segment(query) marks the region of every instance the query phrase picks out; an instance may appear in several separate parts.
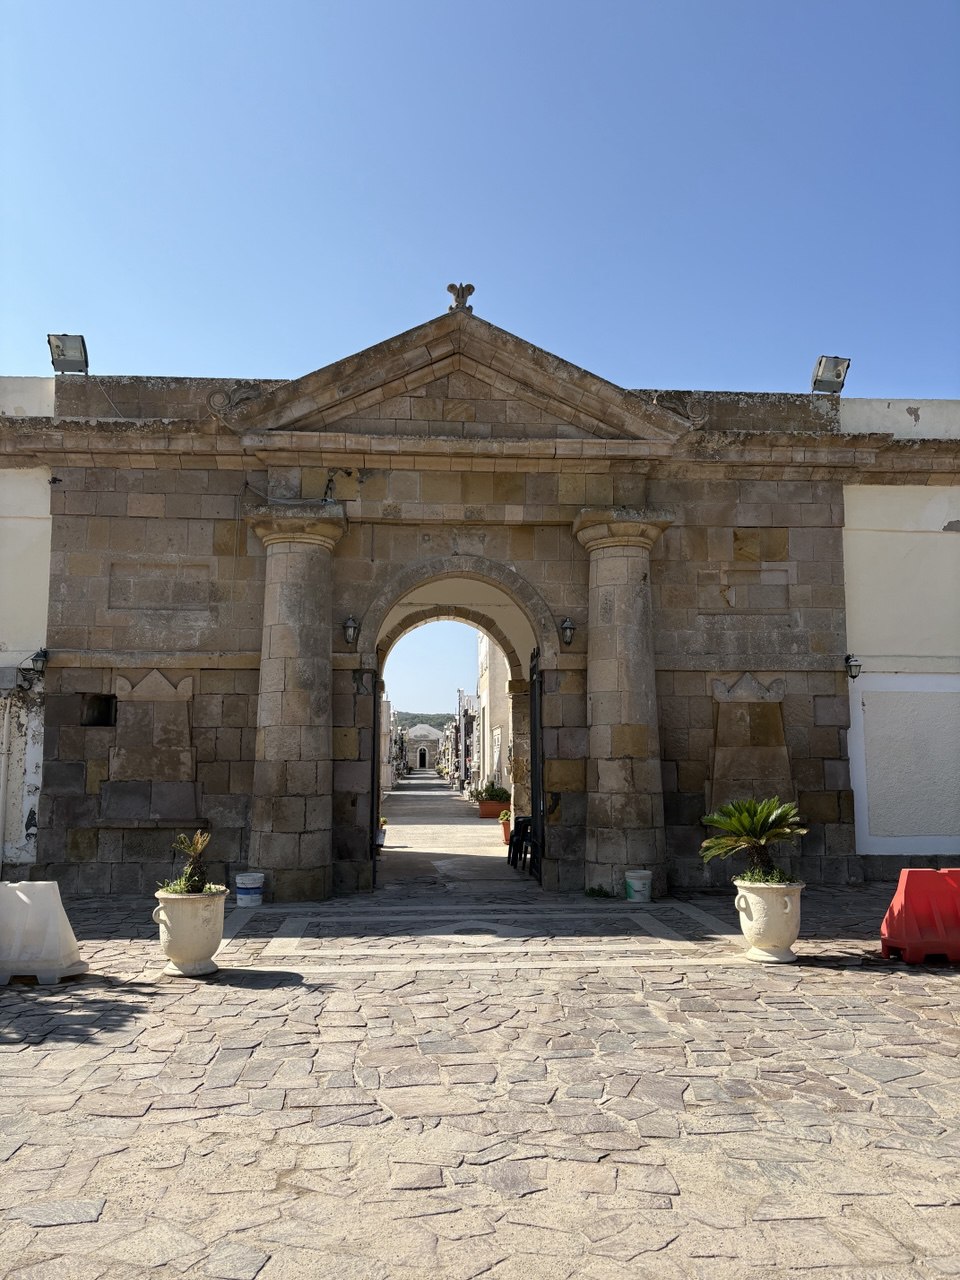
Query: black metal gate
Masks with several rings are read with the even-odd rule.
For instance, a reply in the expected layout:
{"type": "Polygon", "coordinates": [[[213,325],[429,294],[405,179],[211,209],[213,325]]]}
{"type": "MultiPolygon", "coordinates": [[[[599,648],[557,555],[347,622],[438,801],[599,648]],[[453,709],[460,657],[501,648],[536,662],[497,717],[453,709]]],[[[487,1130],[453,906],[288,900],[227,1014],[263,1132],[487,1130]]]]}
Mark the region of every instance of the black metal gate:
{"type": "Polygon", "coordinates": [[[541,864],[545,838],[545,811],[543,777],[543,762],[541,717],[542,693],[542,674],[540,670],[540,653],[538,649],[531,655],[530,668],[530,780],[531,802],[530,859],[530,873],[540,881],[542,877],[541,864]]]}

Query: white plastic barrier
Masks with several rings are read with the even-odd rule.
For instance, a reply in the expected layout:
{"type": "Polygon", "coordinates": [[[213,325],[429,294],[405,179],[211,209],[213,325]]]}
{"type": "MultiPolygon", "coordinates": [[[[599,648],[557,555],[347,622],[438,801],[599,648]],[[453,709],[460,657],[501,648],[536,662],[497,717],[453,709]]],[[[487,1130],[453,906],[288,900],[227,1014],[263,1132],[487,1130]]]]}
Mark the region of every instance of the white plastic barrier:
{"type": "Polygon", "coordinates": [[[62,905],[57,882],[0,882],[0,985],[6,985],[12,977],[34,977],[41,985],[52,985],[64,977],[85,973],[90,966],[81,959],[77,941],[62,905]]]}

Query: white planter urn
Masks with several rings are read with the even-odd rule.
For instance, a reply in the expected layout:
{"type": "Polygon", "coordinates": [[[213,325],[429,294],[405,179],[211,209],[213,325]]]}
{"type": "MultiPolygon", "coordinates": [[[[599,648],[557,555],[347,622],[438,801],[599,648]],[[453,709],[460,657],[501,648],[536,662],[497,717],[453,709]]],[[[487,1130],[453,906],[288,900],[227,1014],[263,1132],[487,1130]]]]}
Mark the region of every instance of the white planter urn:
{"type": "Polygon", "coordinates": [[[785,884],[765,884],[734,879],[737,895],[735,901],[743,934],[750,945],[745,954],[746,959],[762,963],[790,963],[798,961],[791,948],[800,933],[800,896],[805,883],[797,881],[785,884]]]}
{"type": "Polygon", "coordinates": [[[219,967],[212,958],[222,942],[224,918],[224,906],[227,893],[226,889],[216,893],[177,894],[159,890],[155,895],[160,904],[153,912],[153,918],[160,928],[160,945],[169,962],[162,972],[174,976],[198,977],[217,972],[219,967]]]}

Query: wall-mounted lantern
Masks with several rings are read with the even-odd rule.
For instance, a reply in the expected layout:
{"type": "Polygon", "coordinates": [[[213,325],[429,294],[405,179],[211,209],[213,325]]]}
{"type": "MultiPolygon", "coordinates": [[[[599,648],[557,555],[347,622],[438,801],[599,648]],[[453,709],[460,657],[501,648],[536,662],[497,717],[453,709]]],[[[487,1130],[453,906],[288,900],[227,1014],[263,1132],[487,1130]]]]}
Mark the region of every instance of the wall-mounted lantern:
{"type": "Polygon", "coordinates": [[[844,663],[847,674],[850,680],[856,680],[862,672],[862,663],[852,652],[845,655],[844,663]]]}
{"type": "Polygon", "coordinates": [[[43,675],[49,656],[48,649],[40,648],[30,657],[19,664],[16,677],[18,687],[25,690],[31,689],[36,681],[43,675]]]}
{"type": "Polygon", "coordinates": [[[359,633],[360,625],[351,614],[343,623],[343,632],[345,640],[348,646],[352,646],[355,642],[359,633]]]}
{"type": "Polygon", "coordinates": [[[560,624],[560,632],[563,643],[568,646],[572,643],[575,631],[575,624],[569,617],[565,617],[560,624]]]}

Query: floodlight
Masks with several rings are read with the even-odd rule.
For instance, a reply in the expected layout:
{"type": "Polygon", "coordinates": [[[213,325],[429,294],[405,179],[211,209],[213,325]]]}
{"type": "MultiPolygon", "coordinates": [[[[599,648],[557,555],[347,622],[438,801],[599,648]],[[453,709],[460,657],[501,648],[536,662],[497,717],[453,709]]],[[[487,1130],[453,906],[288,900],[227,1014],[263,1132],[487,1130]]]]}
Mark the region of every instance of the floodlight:
{"type": "Polygon", "coordinates": [[[851,363],[850,359],[836,356],[820,356],[814,370],[811,391],[837,394],[842,390],[847,372],[851,363]]]}
{"type": "Polygon", "coordinates": [[[88,374],[88,359],[85,341],[83,335],[48,334],[47,338],[50,349],[52,363],[56,373],[74,372],[88,374]]]}

